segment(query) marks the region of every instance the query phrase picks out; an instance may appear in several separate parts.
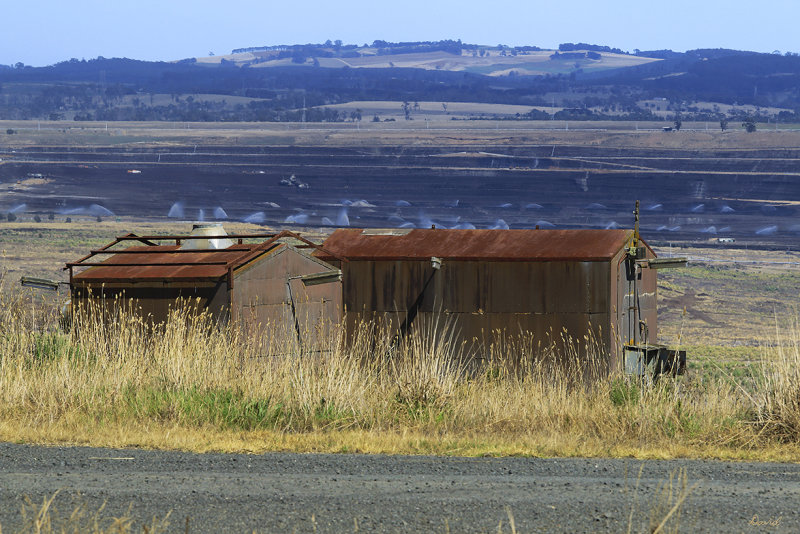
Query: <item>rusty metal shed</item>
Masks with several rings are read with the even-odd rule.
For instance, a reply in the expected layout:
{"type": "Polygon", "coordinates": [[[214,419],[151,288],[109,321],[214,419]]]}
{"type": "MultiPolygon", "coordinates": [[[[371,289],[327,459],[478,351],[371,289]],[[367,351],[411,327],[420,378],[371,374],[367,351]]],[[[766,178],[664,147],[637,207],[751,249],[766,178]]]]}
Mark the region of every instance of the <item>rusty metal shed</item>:
{"type": "Polygon", "coordinates": [[[90,302],[103,305],[106,309],[134,299],[136,312],[154,322],[164,322],[179,299],[190,299],[201,310],[209,312],[218,323],[226,324],[232,321],[252,332],[256,329],[275,328],[304,335],[309,332],[326,333],[339,322],[341,315],[341,270],[309,254],[303,249],[319,249],[318,245],[292,232],[281,232],[273,234],[219,235],[226,242],[224,248],[206,248],[186,245],[195,241],[208,242],[208,236],[183,235],[177,236],[140,236],[128,234],[66,266],[70,273],[70,284],[73,309],[90,302]],[[129,243],[137,243],[124,249],[118,247],[129,243]],[[172,240],[175,244],[156,244],[172,240]]]}
{"type": "Polygon", "coordinates": [[[647,259],[655,258],[654,252],[630,230],[456,230],[434,229],[391,230],[340,229],[334,232],[313,255],[341,268],[343,273],[343,302],[348,330],[352,332],[361,321],[383,321],[402,335],[416,322],[445,325],[454,332],[456,343],[463,343],[476,354],[486,354],[496,335],[532,334],[544,343],[559,341],[563,332],[573,338],[585,354],[587,337],[594,340],[604,354],[609,354],[608,370],[621,366],[620,346],[628,341],[657,340],[656,307],[656,273],[647,267],[647,259]],[[628,263],[630,247],[636,244],[641,261],[628,263]],[[344,264],[336,257],[348,259],[344,264]]]}

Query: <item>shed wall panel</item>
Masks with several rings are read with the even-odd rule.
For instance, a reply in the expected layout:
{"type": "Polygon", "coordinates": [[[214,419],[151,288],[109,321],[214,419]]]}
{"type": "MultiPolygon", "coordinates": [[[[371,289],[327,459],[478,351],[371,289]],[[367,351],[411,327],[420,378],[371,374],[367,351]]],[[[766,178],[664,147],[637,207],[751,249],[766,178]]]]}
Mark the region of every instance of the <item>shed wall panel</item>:
{"type": "Polygon", "coordinates": [[[223,282],[214,286],[189,288],[183,287],[171,287],[168,283],[155,286],[137,284],[126,287],[119,285],[113,288],[88,286],[77,286],[72,289],[72,301],[75,310],[90,305],[104,308],[103,316],[109,318],[123,309],[127,309],[133,300],[133,309],[142,317],[153,323],[165,322],[168,318],[170,311],[176,308],[179,300],[184,304],[196,306],[198,310],[207,310],[215,320],[224,323],[228,320],[228,310],[227,306],[228,296],[227,288],[223,282]]]}
{"type": "Polygon", "coordinates": [[[243,323],[247,328],[260,330],[266,327],[281,332],[290,332],[296,337],[296,322],[307,348],[320,346],[322,338],[329,339],[334,335],[333,328],[341,322],[342,296],[341,282],[336,281],[311,285],[307,285],[295,277],[336,270],[331,266],[301,253],[289,246],[261,257],[234,274],[233,305],[235,313],[243,318],[243,323]],[[291,309],[294,303],[294,315],[291,309]]]}
{"type": "MultiPolygon", "coordinates": [[[[603,352],[609,349],[609,337],[605,334],[610,328],[608,284],[610,265],[597,263],[548,265],[543,263],[528,266],[518,263],[507,269],[494,269],[498,265],[484,262],[448,262],[433,278],[414,322],[414,329],[427,328],[431,325],[450,336],[456,345],[463,345],[472,352],[486,354],[495,336],[502,332],[509,336],[532,335],[544,345],[555,341],[562,342],[562,332],[584,345],[581,349],[585,352],[584,336],[590,337],[603,352]],[[564,303],[557,297],[559,285],[548,283],[553,276],[571,288],[571,302],[564,303]],[[578,278],[573,283],[568,277],[578,278]],[[479,287],[470,286],[470,281],[479,287]]],[[[389,326],[393,332],[397,332],[413,302],[423,289],[425,277],[433,272],[428,262],[352,262],[346,266],[345,301],[347,316],[346,327],[351,336],[360,321],[376,321],[389,326]],[[388,292],[381,291],[379,283],[373,283],[369,275],[377,272],[382,280],[392,280],[396,287],[404,287],[401,281],[405,277],[409,282],[405,301],[388,306],[388,292]],[[371,309],[373,302],[379,303],[383,309],[371,309]]]]}

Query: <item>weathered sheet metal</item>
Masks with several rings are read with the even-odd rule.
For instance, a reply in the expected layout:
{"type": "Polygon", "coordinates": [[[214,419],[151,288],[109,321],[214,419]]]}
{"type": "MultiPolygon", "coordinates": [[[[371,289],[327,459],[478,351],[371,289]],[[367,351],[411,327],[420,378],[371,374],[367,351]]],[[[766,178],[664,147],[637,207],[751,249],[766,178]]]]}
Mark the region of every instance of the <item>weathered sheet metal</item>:
{"type": "Polygon", "coordinates": [[[444,260],[439,271],[434,272],[429,261],[354,261],[344,267],[343,300],[349,323],[362,319],[376,319],[399,325],[419,295],[428,277],[433,277],[423,296],[417,321],[433,321],[435,316],[439,316],[441,326],[451,330],[456,343],[485,354],[495,332],[501,331],[512,335],[533,334],[544,340],[552,329],[558,337],[564,328],[572,338],[579,339],[591,335],[607,348],[609,337],[599,334],[610,330],[610,262],[500,262],[444,260]]]}
{"type": "Polygon", "coordinates": [[[338,229],[324,243],[324,250],[316,251],[315,255],[327,261],[335,260],[331,253],[353,260],[400,260],[429,259],[434,256],[452,260],[480,260],[496,262],[525,261],[592,261],[609,260],[625,245],[632,235],[632,230],[461,230],[415,229],[401,235],[371,233],[358,229],[338,229]]]}
{"type": "Polygon", "coordinates": [[[126,284],[115,284],[110,287],[104,284],[96,286],[75,286],[72,290],[72,300],[73,310],[80,310],[85,306],[90,305],[107,319],[112,320],[116,312],[122,309],[130,310],[153,323],[165,322],[171,310],[175,310],[178,305],[191,306],[200,311],[208,312],[218,323],[226,324],[229,318],[228,307],[229,300],[227,286],[223,281],[215,284],[203,283],[189,287],[140,284],[134,286],[126,284]]]}
{"type": "Polygon", "coordinates": [[[250,331],[257,331],[266,328],[290,333],[296,330],[301,343],[307,349],[323,345],[333,339],[333,328],[340,323],[342,293],[340,280],[337,276],[321,277],[322,273],[339,273],[338,269],[291,247],[282,244],[278,249],[259,261],[251,263],[236,273],[236,282],[232,291],[233,318],[250,331]],[[316,275],[306,279],[306,275],[316,275]]]}
{"type": "Polygon", "coordinates": [[[200,311],[208,311],[219,323],[226,323],[231,319],[251,333],[270,329],[271,333],[285,330],[300,340],[304,350],[317,350],[335,337],[333,329],[341,320],[341,272],[335,267],[287,243],[277,241],[282,237],[299,240],[304,247],[319,249],[317,245],[291,232],[267,235],[268,239],[260,243],[239,243],[224,249],[187,250],[179,248],[184,236],[168,236],[177,242],[173,245],[157,245],[152,242],[163,237],[140,237],[130,234],[74,263],[67,264],[67,269],[87,268],[71,276],[72,299],[76,308],[89,303],[102,305],[106,317],[112,317],[115,309],[132,305],[135,312],[153,322],[164,322],[179,300],[189,301],[200,311]],[[135,246],[113,251],[110,246],[130,240],[144,242],[145,246],[135,246]],[[102,261],[91,261],[96,256],[110,255],[102,261]]]}
{"type": "MultiPolygon", "coordinates": [[[[228,275],[228,270],[252,254],[259,247],[250,245],[234,245],[226,249],[196,250],[181,250],[178,245],[162,245],[160,246],[137,246],[117,251],[111,256],[100,262],[83,262],[74,266],[90,266],[85,271],[75,274],[72,280],[74,284],[84,285],[102,282],[116,282],[131,283],[161,281],[190,281],[219,280],[228,275]]],[[[271,248],[262,249],[260,253],[267,253],[277,245],[273,244],[271,248]]]]}
{"type": "MultiPolygon", "coordinates": [[[[461,313],[482,312],[532,313],[606,313],[609,307],[608,282],[610,274],[610,262],[500,262],[444,260],[441,269],[434,277],[423,299],[422,311],[438,310],[461,313]]],[[[343,289],[348,310],[358,311],[362,308],[383,312],[405,311],[413,303],[427,279],[434,272],[429,261],[351,261],[344,269],[345,275],[343,289]]]]}
{"type": "Polygon", "coordinates": [[[231,235],[219,236],[238,240],[239,244],[223,249],[188,250],[181,248],[181,242],[197,239],[209,240],[210,236],[177,235],[173,236],[140,236],[129,234],[119,237],[114,241],[74,262],[67,263],[65,269],[70,270],[70,282],[77,285],[102,282],[112,282],[133,283],[139,281],[191,281],[218,280],[227,275],[231,283],[233,271],[275,248],[279,240],[284,238],[301,242],[298,248],[313,248],[338,261],[343,259],[329,251],[322,251],[321,247],[296,233],[288,231],[273,234],[231,235]],[[140,242],[146,245],[117,250],[111,248],[118,244],[131,241],[140,242]],[[243,239],[266,238],[262,243],[244,244],[243,239]],[[157,245],[156,241],[173,240],[175,245],[157,245]],[[102,261],[90,261],[96,256],[112,255],[102,261]],[[84,271],[74,274],[75,269],[89,267],[84,271]]]}
{"type": "MultiPolygon", "coordinates": [[[[351,336],[364,320],[386,326],[398,332],[413,308],[416,329],[427,324],[447,334],[453,343],[477,357],[485,356],[500,336],[533,336],[543,348],[560,346],[563,353],[586,355],[591,352],[603,355],[605,371],[615,370],[619,362],[618,348],[624,332],[621,323],[633,317],[625,307],[631,304],[623,261],[634,234],[628,230],[465,230],[439,230],[431,229],[399,234],[343,230],[336,231],[324,244],[326,250],[333,251],[350,260],[341,266],[343,273],[343,305],[346,311],[346,328],[351,336]],[[442,258],[437,270],[432,262],[431,257],[442,258]]],[[[636,301],[651,337],[657,336],[655,308],[655,271],[644,268],[636,301]]],[[[647,259],[656,255],[643,242],[647,259]]]]}

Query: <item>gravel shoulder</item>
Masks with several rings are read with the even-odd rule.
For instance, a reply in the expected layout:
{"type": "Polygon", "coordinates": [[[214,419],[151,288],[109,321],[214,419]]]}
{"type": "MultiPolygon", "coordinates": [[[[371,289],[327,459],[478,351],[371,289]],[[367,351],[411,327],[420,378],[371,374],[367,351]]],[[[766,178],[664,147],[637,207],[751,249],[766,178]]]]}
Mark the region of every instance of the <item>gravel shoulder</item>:
{"type": "Polygon", "coordinates": [[[0,444],[0,524],[3,532],[14,532],[21,524],[20,508],[25,495],[38,502],[60,489],[55,505],[60,515],[68,514],[81,502],[93,511],[105,503],[104,517],[123,515],[130,507],[138,526],[170,513],[171,531],[184,533],[188,516],[190,532],[383,532],[496,532],[502,520],[504,532],[510,532],[508,509],[513,515],[517,532],[626,532],[632,512],[632,532],[648,532],[652,510],[657,506],[659,491],[677,469],[685,468],[689,485],[698,484],[680,513],[681,532],[800,532],[800,465],[772,463],[734,463],[692,460],[648,461],[613,459],[464,458],[456,457],[299,454],[213,454],[0,444]]]}

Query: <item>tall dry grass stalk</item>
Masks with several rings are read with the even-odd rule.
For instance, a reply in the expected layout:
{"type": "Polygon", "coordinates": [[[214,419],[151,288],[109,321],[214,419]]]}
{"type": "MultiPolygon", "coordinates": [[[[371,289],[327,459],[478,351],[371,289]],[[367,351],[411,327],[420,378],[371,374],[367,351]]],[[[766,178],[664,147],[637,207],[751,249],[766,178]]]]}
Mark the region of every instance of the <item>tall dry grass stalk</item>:
{"type": "MultiPolygon", "coordinates": [[[[702,382],[702,387],[683,380],[664,379],[652,384],[607,373],[607,360],[590,339],[574,341],[561,331],[544,341],[524,335],[497,335],[487,354],[477,354],[455,344],[452,329],[446,324],[422,324],[399,344],[394,344],[390,331],[367,324],[345,345],[339,330],[323,339],[313,351],[298,344],[294,329],[268,325],[258,336],[215,324],[210,316],[192,313],[192,306],[175,308],[166,324],[153,325],[133,312],[129,303],[109,310],[89,309],[76,314],[69,332],[61,331],[53,311],[30,311],[30,303],[0,291],[0,417],[32,430],[68,420],[75,422],[74,441],[92,440],[87,429],[153,424],[177,428],[294,433],[352,430],[363,432],[412,432],[435,439],[450,437],[506,442],[546,440],[548,452],[633,454],[637,449],[668,450],[676,444],[735,448],[761,438],[751,422],[755,402],[729,381],[702,382]]],[[[797,387],[800,366],[784,366],[767,381],[770,392],[761,411],[797,424],[797,404],[780,404],[792,387],[797,387]]],[[[798,359],[797,343],[793,351],[778,356],[798,359]]]]}
{"type": "Polygon", "coordinates": [[[783,440],[796,443],[800,438],[800,318],[795,316],[787,325],[779,326],[777,321],[775,338],[769,349],[764,351],[761,362],[761,373],[753,396],[759,422],[767,432],[783,440]]]}
{"type": "MultiPolygon", "coordinates": [[[[132,516],[130,507],[126,513],[118,517],[108,515],[105,511],[105,504],[101,505],[98,510],[90,511],[86,503],[82,502],[68,510],[60,511],[56,502],[58,491],[51,495],[43,497],[42,502],[38,504],[25,495],[20,512],[21,518],[21,525],[14,531],[20,533],[43,534],[127,534],[135,532],[144,532],[150,534],[159,534],[168,531],[170,512],[163,518],[153,517],[150,523],[138,524],[132,516]]],[[[0,525],[0,534],[3,526],[0,525]]]]}

